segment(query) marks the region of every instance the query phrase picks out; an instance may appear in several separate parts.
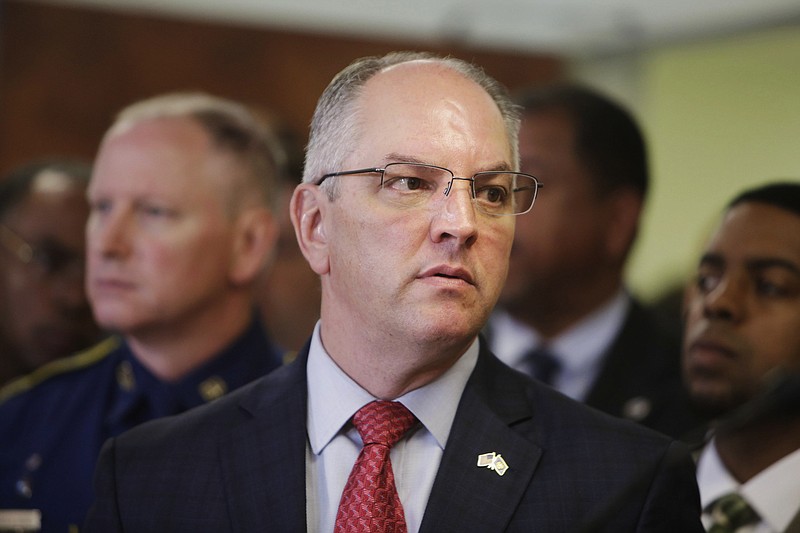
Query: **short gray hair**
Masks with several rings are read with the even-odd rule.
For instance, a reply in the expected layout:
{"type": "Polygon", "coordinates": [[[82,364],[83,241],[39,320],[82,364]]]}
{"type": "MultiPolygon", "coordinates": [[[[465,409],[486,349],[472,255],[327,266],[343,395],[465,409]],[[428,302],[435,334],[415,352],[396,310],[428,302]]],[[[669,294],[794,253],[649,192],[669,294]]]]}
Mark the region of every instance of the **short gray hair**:
{"type": "MultiPolygon", "coordinates": [[[[393,52],[380,57],[372,56],[358,59],[336,75],[320,97],[312,119],[303,180],[307,183],[313,183],[329,172],[341,170],[341,166],[359,138],[358,109],[358,99],[366,82],[377,74],[390,67],[403,63],[421,60],[431,61],[453,70],[482,87],[496,104],[503,118],[509,143],[512,151],[512,163],[517,170],[519,165],[518,138],[520,123],[519,109],[512,101],[505,87],[474,64],[457,58],[437,56],[427,52],[393,52]]],[[[334,190],[328,192],[333,195],[334,190]]]]}
{"type": "Polygon", "coordinates": [[[244,170],[244,182],[231,184],[231,197],[242,200],[247,196],[248,200],[276,209],[279,195],[277,185],[286,164],[286,155],[275,133],[252,110],[240,103],[203,93],[188,92],[165,94],[134,103],[120,111],[104,138],[107,139],[140,122],[165,118],[186,118],[196,121],[208,134],[214,147],[231,154],[241,163],[244,170]]]}

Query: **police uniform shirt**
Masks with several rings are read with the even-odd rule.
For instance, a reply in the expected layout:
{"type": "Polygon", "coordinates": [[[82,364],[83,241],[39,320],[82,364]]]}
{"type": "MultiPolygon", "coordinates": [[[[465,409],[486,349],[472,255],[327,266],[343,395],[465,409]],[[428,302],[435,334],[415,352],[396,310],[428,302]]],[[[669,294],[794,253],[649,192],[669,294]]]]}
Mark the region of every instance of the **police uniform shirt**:
{"type": "Polygon", "coordinates": [[[93,499],[92,478],[95,461],[105,440],[147,420],[179,413],[212,400],[267,373],[281,364],[282,354],[268,339],[258,319],[254,318],[247,330],[215,358],[175,383],[164,383],[154,376],[134,358],[127,344],[121,338],[113,337],[85,352],[50,364],[11,384],[0,393],[0,509],[40,509],[42,517],[42,531],[65,532],[78,529],[93,499]]]}

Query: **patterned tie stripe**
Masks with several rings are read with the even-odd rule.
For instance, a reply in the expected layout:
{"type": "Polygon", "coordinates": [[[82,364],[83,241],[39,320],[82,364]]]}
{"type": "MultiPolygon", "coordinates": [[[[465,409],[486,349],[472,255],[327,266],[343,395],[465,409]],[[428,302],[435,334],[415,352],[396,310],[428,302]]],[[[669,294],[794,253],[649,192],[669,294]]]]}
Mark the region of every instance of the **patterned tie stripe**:
{"type": "Polygon", "coordinates": [[[353,423],[360,435],[364,444],[349,477],[344,489],[337,514],[334,533],[406,533],[407,529],[403,509],[397,491],[390,459],[390,449],[418,420],[399,402],[375,401],[361,408],[353,417],[353,423]]]}
{"type": "Polygon", "coordinates": [[[708,532],[711,533],[734,533],[745,526],[757,523],[761,519],[758,515],[742,496],[737,493],[732,493],[715,500],[709,507],[709,512],[713,520],[708,532]]]}

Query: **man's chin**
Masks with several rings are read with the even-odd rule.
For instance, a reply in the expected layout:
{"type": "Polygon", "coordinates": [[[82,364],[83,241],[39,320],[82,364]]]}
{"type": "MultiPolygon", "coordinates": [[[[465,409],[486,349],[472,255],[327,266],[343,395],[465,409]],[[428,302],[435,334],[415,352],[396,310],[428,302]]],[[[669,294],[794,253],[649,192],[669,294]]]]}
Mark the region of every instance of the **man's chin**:
{"type": "Polygon", "coordinates": [[[460,319],[457,316],[451,315],[449,317],[441,318],[437,320],[433,320],[421,325],[418,331],[418,340],[423,343],[439,343],[443,344],[462,343],[475,338],[480,330],[482,324],[477,323],[477,321],[460,319]]]}
{"type": "Polygon", "coordinates": [[[719,419],[729,414],[734,410],[741,406],[746,401],[737,397],[728,390],[723,390],[707,388],[701,388],[693,387],[690,394],[691,401],[696,411],[706,418],[711,419],[719,419]]]}
{"type": "Polygon", "coordinates": [[[100,325],[103,330],[124,334],[136,329],[141,321],[130,315],[130,314],[114,312],[96,312],[95,315],[96,322],[100,325]]]}

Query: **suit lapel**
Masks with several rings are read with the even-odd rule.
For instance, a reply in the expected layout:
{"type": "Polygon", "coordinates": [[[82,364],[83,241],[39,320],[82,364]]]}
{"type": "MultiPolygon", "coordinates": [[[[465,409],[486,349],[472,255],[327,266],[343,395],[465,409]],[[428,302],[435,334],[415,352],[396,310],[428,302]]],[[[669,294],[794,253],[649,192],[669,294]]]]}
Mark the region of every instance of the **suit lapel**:
{"type": "Polygon", "coordinates": [[[541,449],[517,431],[521,428],[530,427],[532,414],[525,399],[521,377],[509,370],[482,349],[478,364],[462,396],[422,523],[420,532],[461,531],[502,531],[506,528],[519,501],[529,484],[542,453],[541,449]],[[502,476],[496,471],[477,465],[479,455],[490,452],[499,453],[508,465],[508,471],[502,476]]]}
{"type": "Polygon", "coordinates": [[[281,368],[262,380],[243,397],[239,406],[245,418],[220,444],[220,458],[226,495],[231,512],[232,530],[237,532],[266,531],[306,531],[305,463],[306,437],[306,365],[307,349],[291,365],[281,368]]]}
{"type": "MultiPolygon", "coordinates": [[[[532,434],[532,414],[524,392],[526,380],[503,365],[485,350],[483,344],[477,365],[462,396],[420,529],[420,533],[446,531],[501,531],[505,529],[530,482],[543,451],[522,434],[532,434]],[[510,467],[503,476],[488,468],[477,466],[478,455],[490,452],[500,454],[510,467]]],[[[220,452],[223,485],[231,514],[232,530],[238,532],[263,531],[306,531],[305,472],[307,391],[306,374],[307,348],[293,363],[274,372],[249,389],[238,405],[244,419],[229,434],[221,437],[220,452]]]]}

